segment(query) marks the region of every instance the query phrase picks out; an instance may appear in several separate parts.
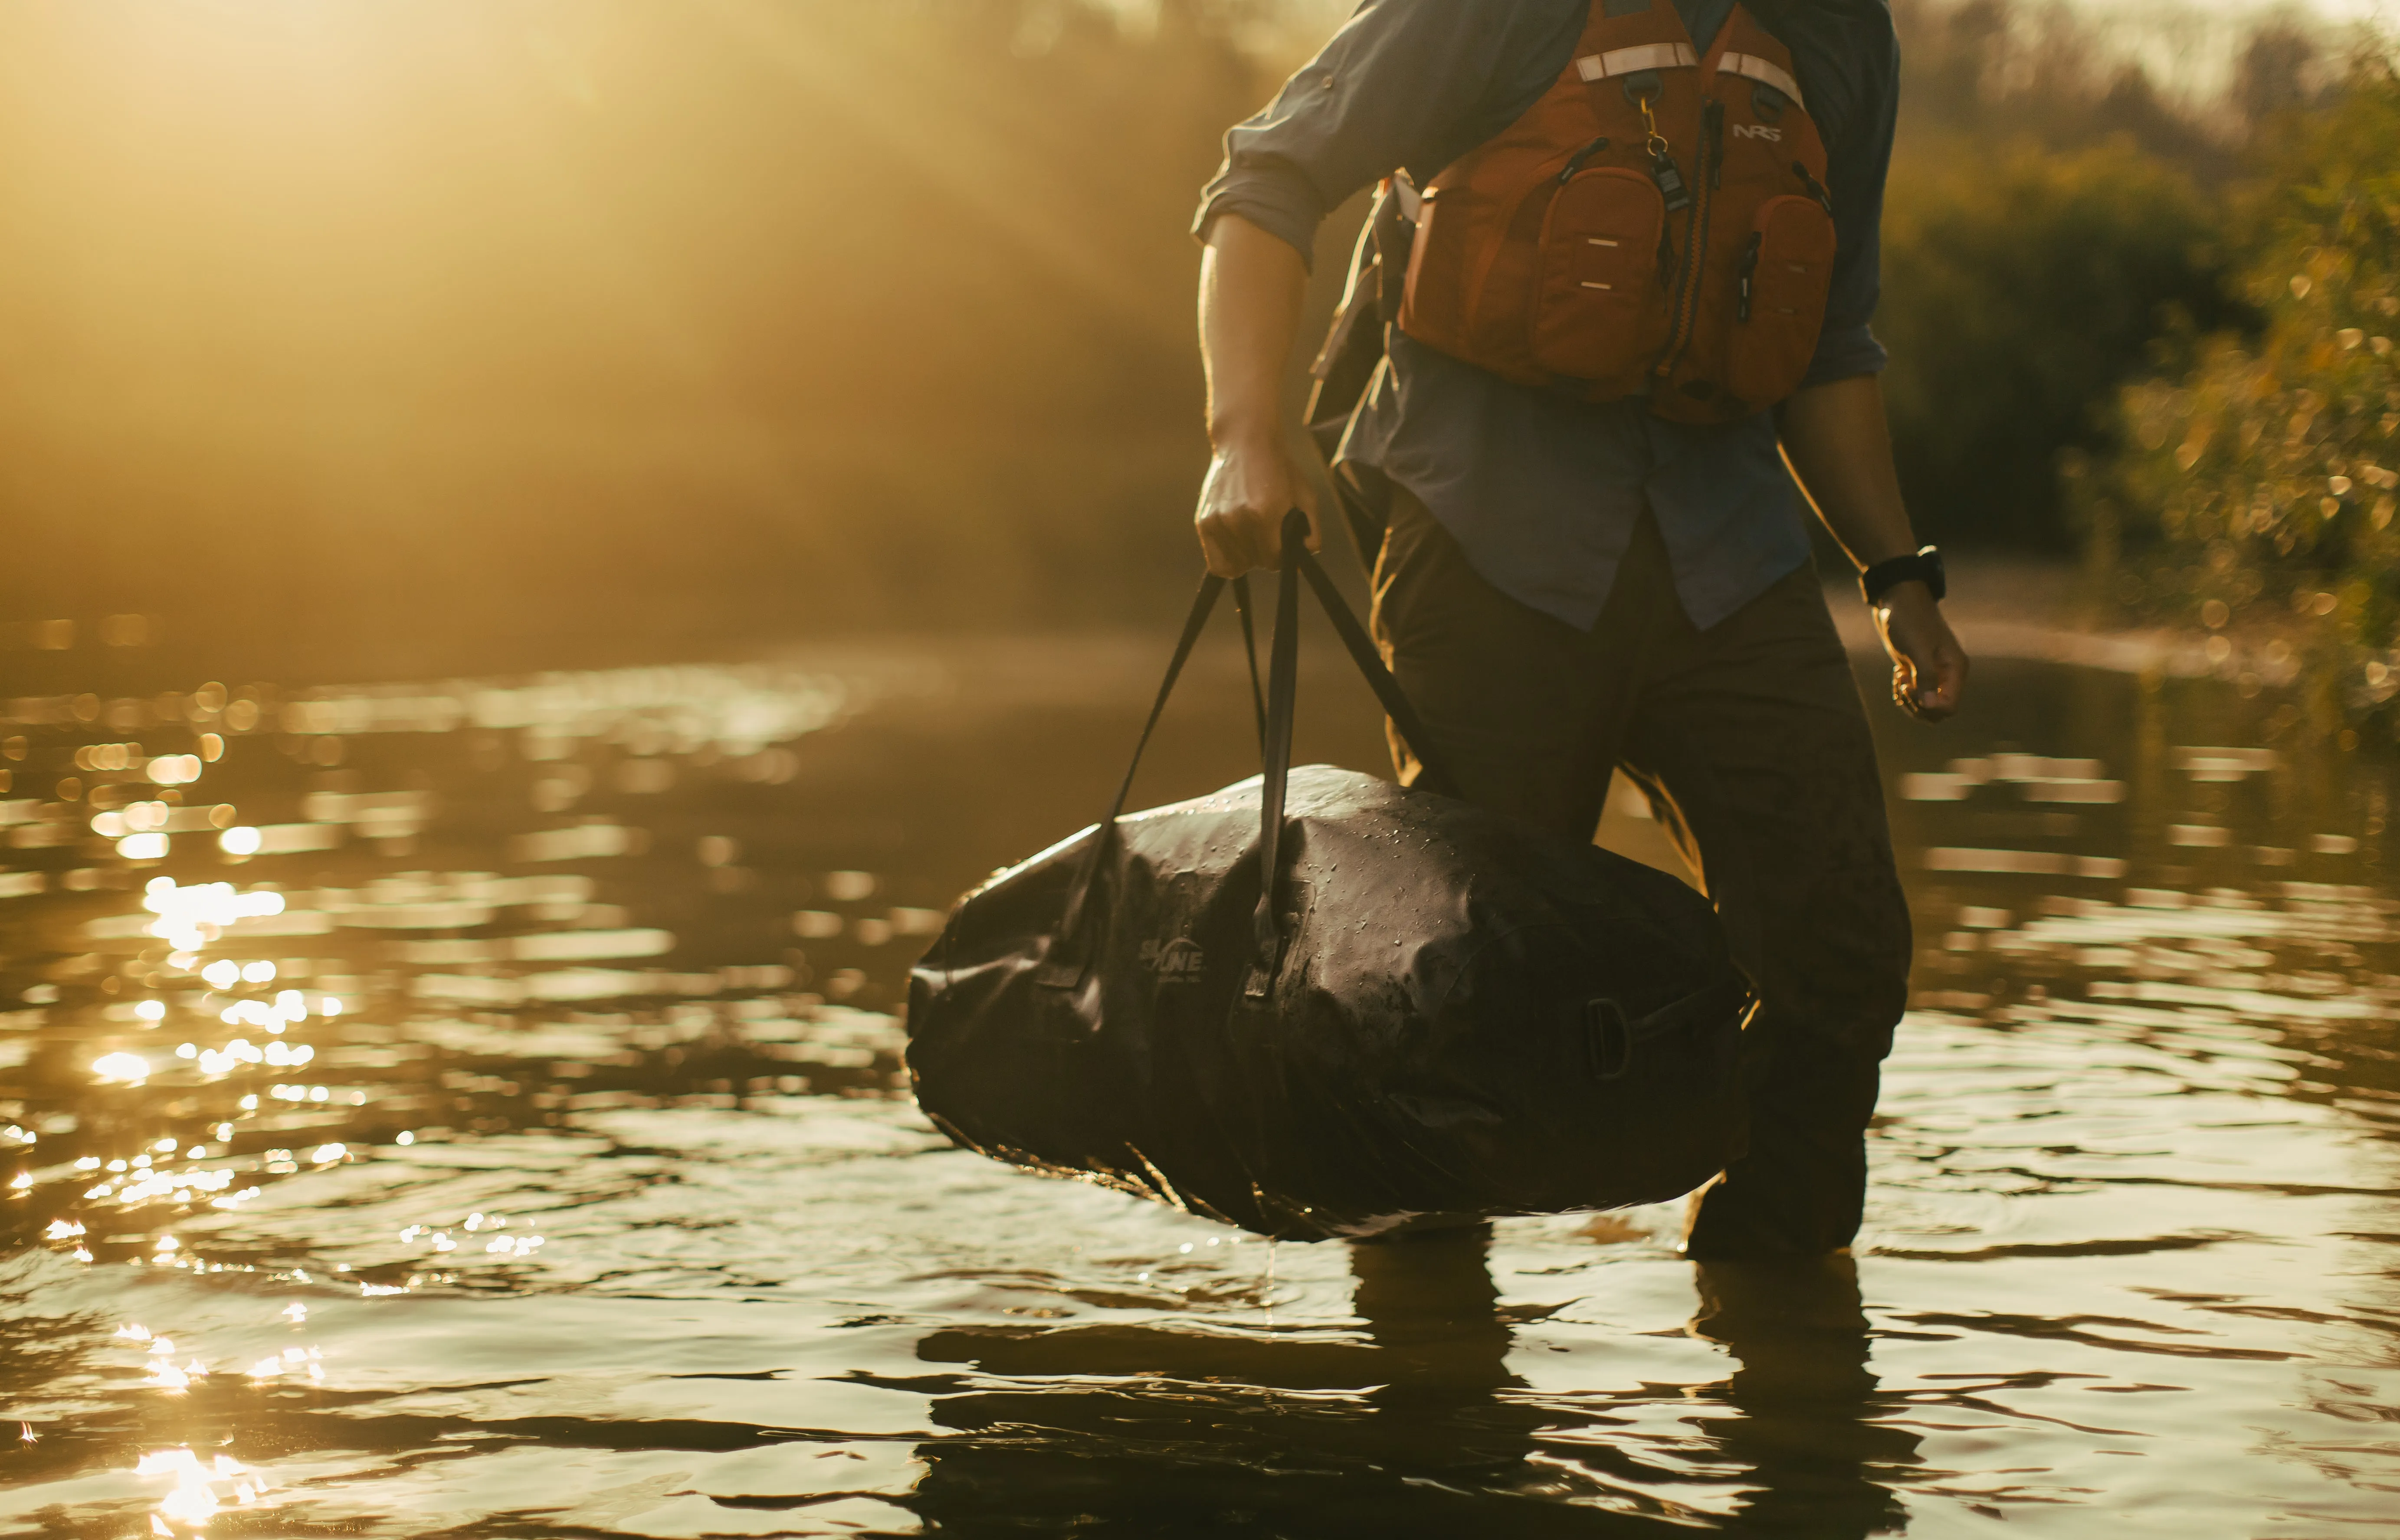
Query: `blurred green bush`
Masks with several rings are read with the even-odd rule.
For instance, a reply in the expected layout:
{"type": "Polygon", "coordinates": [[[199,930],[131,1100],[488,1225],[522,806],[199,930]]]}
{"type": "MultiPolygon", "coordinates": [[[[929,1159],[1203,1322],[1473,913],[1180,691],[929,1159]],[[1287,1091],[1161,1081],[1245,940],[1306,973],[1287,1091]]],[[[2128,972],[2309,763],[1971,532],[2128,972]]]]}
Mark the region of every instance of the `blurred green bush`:
{"type": "Polygon", "coordinates": [[[1902,0],[1894,7],[1903,48],[1902,121],[1884,220],[1884,297],[1875,326],[1892,354],[1885,383],[1902,484],[1920,535],[1946,544],[2069,552],[2077,541],[2062,471],[2117,445],[2119,390],[2202,330],[2240,324],[2243,312],[2230,292],[2219,187],[2233,160],[2229,128],[2242,113],[2221,102],[2203,111],[2169,102],[2146,73],[2074,14],[1988,0],[1902,0]]]}
{"type": "Polygon", "coordinates": [[[2060,476],[2062,457],[2108,451],[2117,434],[2110,407],[2120,386],[2151,364],[2160,343],[2230,320],[2216,211],[2186,172],[2124,140],[2062,155],[2024,141],[1994,148],[1917,149],[1895,174],[1886,221],[1886,292],[1876,328],[1892,353],[1885,381],[1902,484],[1922,537],[1949,543],[2068,550],[2073,542],[2060,476]]]}
{"type": "Polygon", "coordinates": [[[2095,470],[2087,497],[2095,564],[2112,577],[2114,599],[2134,614],[2230,633],[2209,643],[2220,671],[2255,691],[2258,681],[2297,683],[2300,706],[2325,729],[2371,726],[2388,737],[2400,724],[2400,529],[2393,528],[2400,468],[2400,369],[2392,336],[2400,331],[2400,83],[2387,59],[2362,55],[2328,102],[2284,116],[2260,154],[2261,181],[2243,211],[2253,241],[2241,283],[2266,320],[2254,343],[2218,339],[2187,370],[2128,390],[2123,403],[2126,452],[2095,470]]]}

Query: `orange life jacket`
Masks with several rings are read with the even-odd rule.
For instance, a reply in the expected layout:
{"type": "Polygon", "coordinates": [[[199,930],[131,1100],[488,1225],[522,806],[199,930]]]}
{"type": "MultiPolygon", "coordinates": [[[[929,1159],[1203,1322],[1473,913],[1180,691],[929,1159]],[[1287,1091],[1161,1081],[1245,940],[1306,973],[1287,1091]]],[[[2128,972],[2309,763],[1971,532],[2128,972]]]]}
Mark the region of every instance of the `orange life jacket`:
{"type": "Polygon", "coordinates": [[[1513,124],[1435,176],[1419,211],[1398,325],[1411,337],[1517,383],[1562,388],[1591,402],[1643,398],[1657,416],[1689,423],[1725,423],[1781,401],[1800,384],[1821,326],[1835,245],[1823,145],[1806,110],[1788,50],[1738,5],[1710,47],[1695,50],[1672,0],[1594,0],[1582,35],[1561,78],[1513,124]]]}

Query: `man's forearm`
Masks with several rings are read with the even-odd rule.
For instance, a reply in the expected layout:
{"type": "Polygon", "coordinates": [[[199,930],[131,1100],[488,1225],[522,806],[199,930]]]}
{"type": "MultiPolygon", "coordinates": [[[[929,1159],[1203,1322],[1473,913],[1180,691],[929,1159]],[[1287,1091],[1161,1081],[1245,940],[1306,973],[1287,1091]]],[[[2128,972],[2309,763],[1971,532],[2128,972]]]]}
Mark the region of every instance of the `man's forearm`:
{"type": "Polygon", "coordinates": [[[1808,388],[1792,397],[1779,412],[1780,434],[1787,459],[1825,526],[1860,568],[1917,549],[1899,486],[1878,376],[1868,374],[1808,388]]]}
{"type": "MultiPolygon", "coordinates": [[[[1785,457],[1829,530],[1861,569],[1917,549],[1898,483],[1878,378],[1861,375],[1811,388],[1790,398],[1779,415],[1785,457]]],[[[1939,720],[1956,711],[1966,681],[1969,661],[1927,584],[1914,579],[1892,584],[1871,608],[1894,665],[1893,692],[1897,702],[1921,719],[1939,720]]]]}
{"type": "Polygon", "coordinates": [[[1202,266],[1199,324],[1208,390],[1207,425],[1213,451],[1194,517],[1198,537],[1211,572],[1229,578],[1279,561],[1280,525],[1288,511],[1298,507],[1309,515],[1311,550],[1318,548],[1315,497],[1285,450],[1281,395],[1285,372],[1298,331],[1306,288],[1305,267],[1295,248],[1236,214],[1220,214],[1210,228],[1202,266]]]}
{"type": "Polygon", "coordinates": [[[1269,442],[1280,435],[1283,378],[1297,336],[1305,296],[1306,272],[1299,253],[1288,243],[1238,215],[1225,212],[1212,223],[1203,257],[1199,300],[1199,328],[1207,388],[1207,423],[1212,443],[1221,447],[1239,441],[1269,442]]]}

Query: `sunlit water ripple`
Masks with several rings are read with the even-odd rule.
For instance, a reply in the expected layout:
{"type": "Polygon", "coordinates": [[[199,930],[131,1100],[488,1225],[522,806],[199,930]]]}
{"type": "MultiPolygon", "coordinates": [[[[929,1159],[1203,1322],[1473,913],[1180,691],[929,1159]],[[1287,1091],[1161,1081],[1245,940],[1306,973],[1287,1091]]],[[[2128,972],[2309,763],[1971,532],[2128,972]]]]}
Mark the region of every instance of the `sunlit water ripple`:
{"type": "MultiPolygon", "coordinates": [[[[9,702],[0,1026],[0,1416],[20,1432],[0,1474],[7,1533],[43,1535],[1585,1534],[1706,1528],[1819,1535],[1994,1530],[2312,1537],[2400,1531],[2400,1046],[2383,770],[2273,738],[2266,706],[2204,682],[2159,686],[2042,665],[1987,668],[1976,715],[1935,731],[1879,719],[1920,932],[1915,1005],[1889,1070],[1856,1274],[1698,1271],[1673,1253],[1677,1208],[1500,1223],[1492,1240],[1280,1247],[1091,1187],[1032,1179],[949,1149],[907,1100],[894,1009],[906,963],[960,887],[1090,817],[1125,748],[1155,645],[885,654],[389,689],[9,702]]],[[[1172,718],[1152,800],[1243,774],[1241,687],[1220,660],[1172,718]]],[[[1377,743],[1362,691],[1313,675],[1315,756],[1372,765],[1377,743]]],[[[1657,830],[1618,809],[1611,842],[1655,854],[1657,830]]]]}

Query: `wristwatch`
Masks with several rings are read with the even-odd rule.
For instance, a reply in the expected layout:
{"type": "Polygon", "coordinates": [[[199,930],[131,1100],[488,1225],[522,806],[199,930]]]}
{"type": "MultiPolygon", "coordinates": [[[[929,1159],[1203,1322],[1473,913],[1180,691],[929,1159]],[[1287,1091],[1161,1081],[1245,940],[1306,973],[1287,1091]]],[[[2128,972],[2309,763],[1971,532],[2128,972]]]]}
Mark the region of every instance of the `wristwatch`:
{"type": "Polygon", "coordinates": [[[1937,548],[1929,544],[1912,553],[1891,558],[1872,565],[1860,575],[1860,587],[1867,605],[1875,607],[1890,589],[1903,581],[1923,580],[1936,602],[1945,598],[1946,583],[1943,561],[1937,548]]]}

